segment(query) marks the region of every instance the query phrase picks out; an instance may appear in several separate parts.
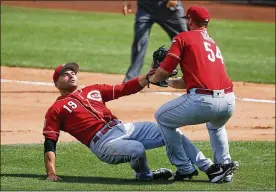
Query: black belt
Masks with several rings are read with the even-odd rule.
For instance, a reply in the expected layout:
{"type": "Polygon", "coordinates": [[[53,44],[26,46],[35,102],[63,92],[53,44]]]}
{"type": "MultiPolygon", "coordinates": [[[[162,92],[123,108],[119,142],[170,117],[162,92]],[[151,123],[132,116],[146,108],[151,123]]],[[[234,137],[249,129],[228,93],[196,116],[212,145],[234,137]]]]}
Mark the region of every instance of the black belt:
{"type": "Polygon", "coordinates": [[[96,133],[96,135],[90,140],[95,144],[96,144],[100,138],[104,135],[115,126],[120,123],[119,121],[115,120],[109,122],[104,126],[105,127],[96,133]],[[100,131],[101,135],[102,136],[98,136],[97,133],[99,133],[100,131]]]}

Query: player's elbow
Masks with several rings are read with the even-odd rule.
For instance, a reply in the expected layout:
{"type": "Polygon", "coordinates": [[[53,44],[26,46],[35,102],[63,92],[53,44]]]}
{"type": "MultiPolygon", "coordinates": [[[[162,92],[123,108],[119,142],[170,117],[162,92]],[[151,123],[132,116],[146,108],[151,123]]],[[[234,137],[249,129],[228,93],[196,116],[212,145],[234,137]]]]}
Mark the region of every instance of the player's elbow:
{"type": "Polygon", "coordinates": [[[52,140],[53,139],[46,138],[44,142],[44,154],[48,152],[52,152],[56,153],[56,141],[52,140]]]}

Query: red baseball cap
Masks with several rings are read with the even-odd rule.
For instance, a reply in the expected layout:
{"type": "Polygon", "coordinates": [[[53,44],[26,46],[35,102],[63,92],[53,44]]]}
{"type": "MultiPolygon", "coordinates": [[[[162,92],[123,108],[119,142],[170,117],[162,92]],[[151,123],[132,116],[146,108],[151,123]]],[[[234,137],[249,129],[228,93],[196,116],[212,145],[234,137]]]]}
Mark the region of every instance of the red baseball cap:
{"type": "Polygon", "coordinates": [[[69,62],[69,63],[62,64],[58,66],[55,70],[54,74],[53,75],[53,80],[55,83],[58,79],[58,78],[62,73],[65,69],[70,69],[74,71],[76,75],[79,70],[79,66],[78,64],[73,62],[69,62]]]}
{"type": "Polygon", "coordinates": [[[210,21],[210,15],[209,11],[205,8],[201,6],[191,6],[187,11],[186,16],[182,17],[187,19],[190,18],[194,21],[198,22],[207,23],[210,21]]]}

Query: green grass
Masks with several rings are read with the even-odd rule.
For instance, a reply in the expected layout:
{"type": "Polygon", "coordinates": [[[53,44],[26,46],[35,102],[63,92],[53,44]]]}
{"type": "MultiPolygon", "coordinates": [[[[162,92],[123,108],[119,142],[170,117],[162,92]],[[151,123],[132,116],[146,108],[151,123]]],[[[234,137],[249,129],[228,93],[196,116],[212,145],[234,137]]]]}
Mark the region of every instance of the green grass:
{"type": "MultiPolygon", "coordinates": [[[[74,61],[80,63],[82,71],[87,71],[124,74],[126,72],[130,62],[130,53],[133,34],[134,14],[127,17],[120,14],[111,14],[65,11],[46,10],[1,6],[1,64],[9,66],[52,68],[56,67],[58,64],[70,61],[74,61]]],[[[275,25],[271,23],[243,22],[238,21],[212,20],[209,29],[211,35],[217,42],[222,52],[229,73],[232,79],[236,81],[263,82],[264,83],[275,83],[275,25]]],[[[153,51],[163,44],[169,47],[170,41],[167,35],[156,23],[151,31],[150,42],[145,59],[145,64],[142,73],[146,72],[151,62],[151,55],[153,51]]]]}
{"type": "MultiPolygon", "coordinates": [[[[240,165],[240,169],[235,173],[233,183],[213,184],[209,183],[206,174],[201,171],[199,176],[185,182],[162,181],[142,182],[135,181],[133,173],[128,163],[116,165],[109,165],[99,160],[84,146],[78,143],[59,143],[57,146],[57,174],[62,177],[61,181],[53,183],[45,180],[45,175],[43,157],[43,144],[7,145],[1,145],[1,190],[6,190],[27,191],[31,190],[35,191],[42,190],[80,190],[84,191],[97,190],[106,191],[110,190],[123,191],[147,191],[152,190],[167,191],[176,190],[178,191],[187,190],[191,191],[196,190],[212,191],[237,190],[241,191],[250,190],[250,191],[257,190],[275,190],[275,142],[231,142],[230,146],[232,158],[239,161],[240,165]]],[[[163,167],[167,167],[176,170],[169,162],[165,153],[165,148],[159,148],[147,152],[149,164],[152,169],[163,167]]],[[[204,152],[206,156],[211,157],[210,142],[195,142],[196,145],[204,152]]]]}

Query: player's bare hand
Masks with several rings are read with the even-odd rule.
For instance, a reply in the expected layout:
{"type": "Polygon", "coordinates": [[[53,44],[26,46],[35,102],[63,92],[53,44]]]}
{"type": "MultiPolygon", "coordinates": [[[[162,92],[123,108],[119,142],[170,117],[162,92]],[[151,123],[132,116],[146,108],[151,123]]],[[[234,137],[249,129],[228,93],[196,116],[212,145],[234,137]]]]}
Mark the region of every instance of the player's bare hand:
{"type": "Polygon", "coordinates": [[[176,7],[177,4],[177,0],[168,0],[166,6],[168,8],[176,7]]]}
{"type": "Polygon", "coordinates": [[[126,15],[124,16],[129,15],[127,14],[132,12],[131,7],[129,3],[123,5],[123,10],[122,8],[123,14],[126,15]]]}
{"type": "Polygon", "coordinates": [[[54,174],[51,174],[47,176],[46,180],[51,181],[56,181],[61,180],[61,178],[54,174]]]}

